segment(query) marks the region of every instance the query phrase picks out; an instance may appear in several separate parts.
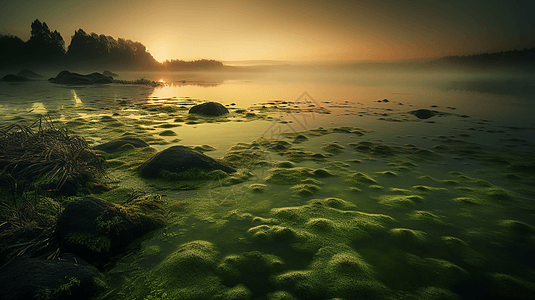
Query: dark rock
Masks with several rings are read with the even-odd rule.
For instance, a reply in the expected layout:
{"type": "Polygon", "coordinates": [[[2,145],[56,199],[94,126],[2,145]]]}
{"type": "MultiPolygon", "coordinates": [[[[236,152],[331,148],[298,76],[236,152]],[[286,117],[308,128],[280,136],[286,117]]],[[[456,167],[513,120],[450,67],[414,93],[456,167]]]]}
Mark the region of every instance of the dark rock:
{"type": "Polygon", "coordinates": [[[382,102],[387,103],[390,101],[387,99],[383,99],[382,102]]]}
{"type": "Polygon", "coordinates": [[[425,109],[419,109],[417,110],[408,112],[411,114],[415,115],[417,118],[422,119],[428,119],[438,114],[439,114],[439,112],[431,110],[425,109]]]}
{"type": "Polygon", "coordinates": [[[120,76],[119,75],[108,70],[104,70],[102,74],[106,76],[116,77],[120,76]]]}
{"type": "Polygon", "coordinates": [[[158,177],[163,169],[164,170],[175,173],[186,171],[193,168],[208,170],[221,170],[228,173],[236,172],[236,170],[232,168],[222,164],[210,157],[195,151],[185,146],[174,146],[160,152],[148,160],[137,169],[143,177],[158,177]]]}
{"type": "Polygon", "coordinates": [[[6,74],[2,79],[3,81],[10,82],[21,82],[28,81],[29,79],[25,77],[20,76],[12,74],[6,74]]]}
{"type": "Polygon", "coordinates": [[[32,71],[27,69],[23,69],[17,73],[17,76],[19,76],[27,78],[42,78],[43,76],[32,71]]]}
{"type": "Polygon", "coordinates": [[[196,114],[212,116],[219,116],[230,113],[226,107],[219,103],[213,102],[208,102],[206,103],[205,103],[193,106],[189,111],[190,114],[196,114]]]}
{"type": "Polygon", "coordinates": [[[305,141],[309,139],[304,135],[300,134],[301,135],[298,135],[294,138],[293,143],[300,143],[305,141]]]}
{"type": "Polygon", "coordinates": [[[2,284],[0,291],[0,299],[8,300],[29,299],[88,299],[102,291],[102,287],[97,282],[101,282],[98,271],[86,265],[73,263],[66,261],[48,260],[32,258],[14,260],[0,270],[0,281],[2,284]]]}
{"type": "Polygon", "coordinates": [[[149,144],[138,138],[132,137],[124,137],[122,138],[110,141],[109,142],[94,146],[92,149],[95,150],[105,151],[106,152],[111,153],[115,152],[118,148],[127,144],[130,144],[136,148],[150,147],[149,146],[149,144]]]}
{"type": "Polygon", "coordinates": [[[72,73],[68,71],[62,71],[54,78],[47,79],[52,83],[65,84],[107,84],[115,82],[112,77],[101,74],[96,72],[88,75],[84,75],[76,73],[72,73]]]}
{"type": "Polygon", "coordinates": [[[75,253],[97,267],[107,264],[113,256],[126,250],[133,241],[160,225],[156,220],[151,220],[152,214],[157,215],[159,211],[157,206],[152,202],[146,201],[142,204],[135,204],[137,200],[133,200],[132,204],[121,206],[95,197],[86,197],[79,201],[69,203],[58,219],[57,224],[57,230],[61,239],[64,251],[75,253]],[[135,213],[130,212],[131,207],[135,213]]]}

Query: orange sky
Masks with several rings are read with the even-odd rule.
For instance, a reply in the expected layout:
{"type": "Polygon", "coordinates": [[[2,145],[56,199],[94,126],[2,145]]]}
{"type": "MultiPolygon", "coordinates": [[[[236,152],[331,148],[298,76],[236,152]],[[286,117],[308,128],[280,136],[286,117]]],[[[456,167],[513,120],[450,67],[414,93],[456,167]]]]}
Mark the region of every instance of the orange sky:
{"type": "Polygon", "coordinates": [[[230,0],[208,1],[137,0],[47,1],[22,0],[4,3],[0,15],[0,33],[16,35],[26,40],[29,36],[31,22],[36,19],[46,22],[52,30],[58,30],[69,45],[71,34],[79,28],[91,32],[129,39],[143,43],[157,60],[174,59],[191,60],[205,58],[223,61],[248,60],[320,61],[341,60],[382,60],[424,58],[507,50],[516,48],[535,47],[535,1],[469,0],[418,0],[288,1],[274,0],[268,1],[230,0]]]}

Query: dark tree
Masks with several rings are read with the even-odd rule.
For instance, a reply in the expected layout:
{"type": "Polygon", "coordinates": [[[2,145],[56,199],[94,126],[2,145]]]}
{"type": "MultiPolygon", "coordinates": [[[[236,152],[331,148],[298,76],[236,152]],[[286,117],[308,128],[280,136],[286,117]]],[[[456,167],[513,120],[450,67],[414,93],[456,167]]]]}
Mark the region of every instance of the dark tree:
{"type": "Polygon", "coordinates": [[[37,18],[31,25],[31,34],[30,38],[27,43],[28,53],[34,58],[40,59],[43,58],[61,58],[65,53],[65,43],[60,33],[56,31],[51,31],[48,26],[45,22],[41,23],[37,18]]]}

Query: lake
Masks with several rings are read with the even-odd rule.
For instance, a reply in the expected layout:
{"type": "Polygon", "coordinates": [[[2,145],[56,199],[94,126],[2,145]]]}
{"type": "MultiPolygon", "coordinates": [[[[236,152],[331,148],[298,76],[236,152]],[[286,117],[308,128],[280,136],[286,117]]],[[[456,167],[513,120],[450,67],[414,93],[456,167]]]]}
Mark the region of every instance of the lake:
{"type": "Polygon", "coordinates": [[[139,136],[159,151],[174,145],[199,146],[208,145],[216,149],[205,154],[225,161],[231,154],[244,156],[235,165],[243,176],[230,184],[219,177],[191,191],[177,183],[160,184],[141,179],[133,173],[129,159],[139,154],[110,158],[107,170],[117,186],[161,195],[170,208],[169,225],[149,236],[138,250],[121,259],[106,275],[112,289],[106,299],[413,299],[473,299],[477,296],[528,299],[535,282],[535,201],[535,162],[534,77],[524,74],[486,74],[434,71],[426,72],[314,68],[279,66],[265,70],[167,73],[119,72],[119,79],[132,80],[143,77],[166,84],[162,87],[126,85],[68,86],[39,81],[13,84],[0,82],[0,123],[30,123],[47,114],[56,124],[84,137],[91,146],[126,135],[139,136]],[[220,102],[231,110],[229,116],[212,118],[194,117],[186,113],[192,105],[206,101],[220,102]],[[435,116],[420,120],[412,112],[421,109],[434,111],[435,116]],[[247,161],[251,152],[259,155],[247,161]]]}

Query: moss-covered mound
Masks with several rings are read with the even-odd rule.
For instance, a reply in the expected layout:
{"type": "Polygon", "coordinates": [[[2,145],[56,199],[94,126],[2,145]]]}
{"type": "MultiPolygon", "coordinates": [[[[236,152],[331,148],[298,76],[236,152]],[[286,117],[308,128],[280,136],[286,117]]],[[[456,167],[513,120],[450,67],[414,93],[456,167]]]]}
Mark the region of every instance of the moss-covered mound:
{"type": "Polygon", "coordinates": [[[307,205],[295,207],[276,208],[271,210],[272,219],[258,219],[259,225],[247,230],[254,240],[260,241],[277,240],[284,241],[301,251],[313,252],[322,247],[340,243],[347,244],[352,241],[367,237],[373,233],[386,231],[385,225],[395,220],[387,215],[370,214],[354,211],[355,206],[341,199],[333,198],[328,198],[321,200],[311,200],[307,205]]]}
{"type": "Polygon", "coordinates": [[[322,178],[332,176],[330,172],[324,169],[315,169],[304,167],[296,167],[294,168],[275,168],[268,170],[270,174],[264,179],[266,181],[270,183],[286,185],[293,184],[297,184],[308,178],[322,178]]]}

